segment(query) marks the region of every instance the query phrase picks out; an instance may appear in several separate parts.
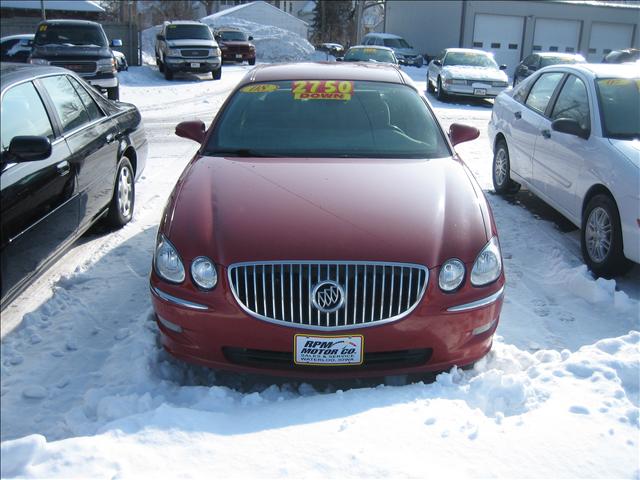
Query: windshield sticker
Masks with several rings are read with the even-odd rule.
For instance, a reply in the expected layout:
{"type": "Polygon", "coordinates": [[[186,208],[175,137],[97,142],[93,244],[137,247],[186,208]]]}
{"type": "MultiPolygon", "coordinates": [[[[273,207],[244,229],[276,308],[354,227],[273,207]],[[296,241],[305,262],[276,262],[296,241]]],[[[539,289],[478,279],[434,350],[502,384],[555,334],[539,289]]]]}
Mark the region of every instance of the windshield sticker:
{"type": "Polygon", "coordinates": [[[362,50],[366,53],[375,53],[376,51],[376,49],[372,48],[366,48],[362,50]]]}
{"type": "Polygon", "coordinates": [[[321,80],[301,80],[292,82],[292,92],[295,100],[301,100],[314,99],[335,100],[350,100],[354,91],[354,86],[353,81],[321,80]]]}
{"type": "Polygon", "coordinates": [[[242,88],[241,87],[241,91],[247,93],[255,93],[272,92],[278,90],[278,86],[274,84],[258,84],[256,85],[249,85],[242,88]]]}
{"type": "Polygon", "coordinates": [[[47,25],[42,25],[39,27],[39,31],[43,32],[47,30],[47,25]]]}

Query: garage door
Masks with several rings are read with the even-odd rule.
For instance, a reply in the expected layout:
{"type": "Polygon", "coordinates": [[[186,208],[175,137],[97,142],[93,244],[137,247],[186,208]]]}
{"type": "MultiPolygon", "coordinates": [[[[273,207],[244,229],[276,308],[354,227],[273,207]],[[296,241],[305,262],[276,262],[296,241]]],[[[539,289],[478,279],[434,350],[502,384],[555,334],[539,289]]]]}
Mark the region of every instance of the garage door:
{"type": "Polygon", "coordinates": [[[537,18],[535,22],[534,38],[533,45],[533,51],[547,51],[569,53],[576,53],[578,50],[580,31],[580,22],[575,20],[566,20],[537,18]]]}
{"type": "Polygon", "coordinates": [[[512,75],[513,71],[520,60],[521,55],[524,22],[524,17],[518,16],[493,15],[487,14],[476,14],[474,22],[473,47],[482,49],[493,53],[498,64],[506,64],[508,74],[512,75]]]}
{"type": "Polygon", "coordinates": [[[629,24],[603,23],[593,22],[591,30],[591,34],[589,44],[588,61],[596,62],[600,62],[604,56],[613,50],[623,49],[631,47],[633,31],[633,25],[629,24]]]}

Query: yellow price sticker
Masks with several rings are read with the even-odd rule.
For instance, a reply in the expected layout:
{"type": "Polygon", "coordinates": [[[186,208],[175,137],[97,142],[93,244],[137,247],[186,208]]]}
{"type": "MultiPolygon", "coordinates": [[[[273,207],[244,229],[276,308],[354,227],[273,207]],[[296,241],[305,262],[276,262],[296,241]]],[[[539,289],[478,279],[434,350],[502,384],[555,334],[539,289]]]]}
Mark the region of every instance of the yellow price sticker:
{"type": "Polygon", "coordinates": [[[321,80],[301,80],[297,81],[293,81],[291,90],[295,100],[309,100],[313,99],[328,100],[350,100],[354,91],[354,86],[353,81],[321,80]]]}
{"type": "Polygon", "coordinates": [[[42,25],[39,27],[39,31],[43,32],[47,30],[47,25],[42,25]]]}
{"type": "Polygon", "coordinates": [[[272,92],[278,90],[278,86],[274,84],[257,84],[255,85],[248,85],[242,88],[241,87],[241,91],[247,93],[255,93],[272,92]]]}

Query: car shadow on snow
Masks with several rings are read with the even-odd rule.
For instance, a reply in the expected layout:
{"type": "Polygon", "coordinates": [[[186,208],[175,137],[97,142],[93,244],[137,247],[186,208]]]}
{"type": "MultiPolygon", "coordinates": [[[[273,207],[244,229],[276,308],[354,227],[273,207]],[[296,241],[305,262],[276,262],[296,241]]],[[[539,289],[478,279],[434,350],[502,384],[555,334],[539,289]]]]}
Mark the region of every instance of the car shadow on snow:
{"type": "Polygon", "coordinates": [[[448,96],[446,101],[438,100],[435,94],[427,91],[423,92],[433,107],[440,109],[454,109],[458,110],[462,107],[469,109],[487,111],[485,110],[493,108],[493,100],[489,99],[469,97],[459,96],[448,96]]]}

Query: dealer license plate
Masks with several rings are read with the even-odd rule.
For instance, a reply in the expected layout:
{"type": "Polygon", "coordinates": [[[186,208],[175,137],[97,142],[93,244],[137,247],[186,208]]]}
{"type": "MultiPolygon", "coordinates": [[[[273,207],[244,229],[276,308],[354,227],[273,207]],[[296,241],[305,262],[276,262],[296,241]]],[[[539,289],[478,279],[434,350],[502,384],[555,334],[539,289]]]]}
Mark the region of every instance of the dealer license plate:
{"type": "Polygon", "coordinates": [[[235,57],[237,59],[242,59],[242,54],[236,54],[235,57]]]}
{"type": "Polygon", "coordinates": [[[363,361],[363,350],[364,340],[362,335],[315,336],[296,334],[294,337],[294,362],[298,365],[318,365],[323,366],[360,365],[363,361]]]}
{"type": "Polygon", "coordinates": [[[482,88],[474,88],[474,95],[486,95],[486,89],[482,88]]]}
{"type": "Polygon", "coordinates": [[[200,68],[200,63],[191,63],[190,66],[191,64],[191,68],[200,68]]]}

